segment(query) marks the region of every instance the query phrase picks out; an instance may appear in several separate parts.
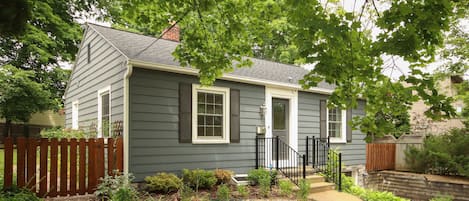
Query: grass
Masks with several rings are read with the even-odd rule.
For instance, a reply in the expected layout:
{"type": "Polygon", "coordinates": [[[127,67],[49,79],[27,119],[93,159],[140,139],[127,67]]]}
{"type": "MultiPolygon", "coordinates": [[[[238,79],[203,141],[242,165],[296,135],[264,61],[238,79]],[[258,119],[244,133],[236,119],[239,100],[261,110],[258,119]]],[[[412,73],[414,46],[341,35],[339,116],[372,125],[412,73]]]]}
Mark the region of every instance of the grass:
{"type": "MultiPolygon", "coordinates": [[[[5,158],[4,149],[0,149],[0,171],[2,178],[4,174],[5,158]]],[[[17,156],[16,149],[13,153],[13,164],[16,165],[17,163],[17,156]]]]}

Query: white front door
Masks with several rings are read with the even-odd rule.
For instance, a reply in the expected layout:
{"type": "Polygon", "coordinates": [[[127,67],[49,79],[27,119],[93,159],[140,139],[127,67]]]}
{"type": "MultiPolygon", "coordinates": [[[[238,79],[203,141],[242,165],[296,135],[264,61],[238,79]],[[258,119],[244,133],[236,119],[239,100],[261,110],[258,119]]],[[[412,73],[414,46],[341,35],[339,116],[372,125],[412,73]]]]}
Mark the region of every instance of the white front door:
{"type": "MultiPolygon", "coordinates": [[[[298,126],[298,94],[297,90],[293,90],[273,88],[266,87],[266,105],[267,111],[265,116],[266,130],[266,138],[275,138],[277,135],[282,142],[287,143],[290,147],[296,151],[298,151],[298,132],[297,134],[298,126]]],[[[293,156],[292,158],[286,149],[279,152],[279,166],[284,166],[287,164],[297,164],[292,160],[296,160],[293,156]]],[[[276,167],[276,152],[273,150],[266,150],[266,158],[270,159],[272,160],[265,160],[273,163],[271,164],[264,164],[268,167],[276,167]]],[[[272,141],[272,146],[266,148],[270,149],[275,149],[275,141],[272,141]]]]}

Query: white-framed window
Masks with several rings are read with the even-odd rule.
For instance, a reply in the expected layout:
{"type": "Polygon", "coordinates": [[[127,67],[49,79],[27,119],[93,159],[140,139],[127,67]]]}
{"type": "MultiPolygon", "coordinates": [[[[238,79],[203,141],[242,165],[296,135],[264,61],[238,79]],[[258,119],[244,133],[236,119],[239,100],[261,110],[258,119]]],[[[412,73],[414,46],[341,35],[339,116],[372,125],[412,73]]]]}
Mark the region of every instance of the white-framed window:
{"type": "Polygon", "coordinates": [[[79,101],[77,100],[72,102],[72,129],[78,129],[79,127],[79,101]]]}
{"type": "Polygon", "coordinates": [[[98,91],[98,128],[97,126],[98,137],[102,137],[106,138],[111,137],[111,93],[110,86],[105,88],[98,91]]]}
{"type": "Polygon", "coordinates": [[[327,134],[330,138],[330,142],[333,143],[346,143],[346,110],[342,110],[339,108],[334,108],[330,109],[327,109],[327,134]]]}
{"type": "Polygon", "coordinates": [[[215,87],[207,87],[195,84],[192,84],[192,143],[197,144],[229,143],[229,102],[230,92],[229,88],[215,87]]]}

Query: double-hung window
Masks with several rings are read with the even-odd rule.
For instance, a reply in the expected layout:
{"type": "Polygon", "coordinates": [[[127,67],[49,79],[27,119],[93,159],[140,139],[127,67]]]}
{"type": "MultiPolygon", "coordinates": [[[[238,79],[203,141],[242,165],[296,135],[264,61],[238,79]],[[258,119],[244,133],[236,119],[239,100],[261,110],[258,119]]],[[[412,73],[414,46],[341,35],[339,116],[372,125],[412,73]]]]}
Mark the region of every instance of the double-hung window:
{"type": "Polygon", "coordinates": [[[327,112],[327,134],[330,138],[331,142],[336,143],[346,143],[346,110],[342,110],[339,108],[334,108],[332,109],[328,109],[327,112]]]}
{"type": "Polygon", "coordinates": [[[111,95],[110,91],[110,87],[108,87],[98,91],[98,137],[102,137],[106,138],[111,137],[111,128],[110,123],[111,119],[111,107],[110,109],[111,104],[110,95],[111,95]]]}
{"type": "Polygon", "coordinates": [[[229,101],[230,91],[228,88],[216,87],[205,87],[194,84],[192,88],[192,143],[229,143],[229,101]]]}

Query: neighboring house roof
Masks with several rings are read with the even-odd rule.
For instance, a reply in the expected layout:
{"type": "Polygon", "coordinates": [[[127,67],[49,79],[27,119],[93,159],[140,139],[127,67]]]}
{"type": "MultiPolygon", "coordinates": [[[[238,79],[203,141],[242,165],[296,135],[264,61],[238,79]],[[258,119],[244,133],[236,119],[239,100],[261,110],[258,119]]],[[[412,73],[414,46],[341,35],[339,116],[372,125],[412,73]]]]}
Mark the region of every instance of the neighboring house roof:
{"type": "MultiPolygon", "coordinates": [[[[111,28],[92,24],[88,25],[98,32],[131,60],[175,66],[181,66],[172,55],[178,43],[170,40],[160,39],[149,47],[147,47],[157,39],[152,37],[111,28]],[[146,51],[140,52],[146,48],[146,51]]],[[[253,63],[252,67],[237,68],[229,74],[237,76],[247,77],[271,81],[292,84],[298,84],[305,74],[307,74],[309,71],[301,67],[264,60],[254,58],[250,58],[253,63]]],[[[316,87],[329,90],[334,89],[334,86],[325,82],[322,82],[316,87]]]]}

